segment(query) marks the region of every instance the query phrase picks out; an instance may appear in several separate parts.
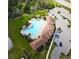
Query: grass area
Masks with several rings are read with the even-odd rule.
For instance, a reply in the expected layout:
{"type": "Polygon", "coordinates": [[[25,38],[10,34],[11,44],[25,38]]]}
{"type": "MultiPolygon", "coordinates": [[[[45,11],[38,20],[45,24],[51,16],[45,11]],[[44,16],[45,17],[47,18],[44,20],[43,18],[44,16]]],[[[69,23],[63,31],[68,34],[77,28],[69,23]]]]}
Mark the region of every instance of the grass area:
{"type": "Polygon", "coordinates": [[[19,58],[19,55],[20,57],[23,53],[23,50],[26,48],[27,51],[32,52],[31,55],[33,52],[34,51],[30,49],[32,48],[30,47],[28,42],[26,38],[22,37],[20,34],[20,30],[21,26],[27,22],[30,17],[26,16],[28,17],[20,17],[16,19],[9,19],[8,26],[8,30],[9,36],[12,40],[13,44],[13,50],[12,48],[9,52],[9,59],[15,59],[19,58]]]}
{"type": "MultiPolygon", "coordinates": [[[[42,10],[38,10],[34,12],[31,13],[33,14],[23,14],[22,16],[18,17],[17,17],[14,19],[9,19],[8,24],[8,33],[10,34],[8,34],[11,39],[13,43],[13,47],[10,51],[9,49],[8,59],[20,59],[21,56],[25,55],[25,52],[23,51],[28,51],[27,54],[29,54],[31,58],[28,59],[45,59],[47,54],[48,48],[47,46],[47,48],[43,48],[42,51],[38,51],[38,52],[33,50],[29,45],[29,43],[27,39],[20,34],[21,27],[28,22],[28,21],[31,17],[36,15],[43,16],[47,14],[48,12],[48,10],[46,9],[42,10]]],[[[53,4],[56,6],[58,5],[54,2],[50,5],[54,5],[53,4]]],[[[23,5],[22,9],[24,9],[25,5],[25,3],[21,4],[23,5]]],[[[55,46],[56,45],[52,45],[52,49],[51,51],[52,53],[52,51],[55,46]]],[[[61,56],[62,58],[64,57],[66,56],[61,56]]],[[[51,55],[51,53],[49,54],[51,55]]],[[[50,55],[49,58],[50,59],[50,55]]],[[[66,58],[64,58],[64,59],[65,59],[66,58]]]]}
{"type": "Polygon", "coordinates": [[[60,59],[71,59],[71,50],[70,50],[67,56],[63,54],[60,55],[60,59]]]}
{"type": "MultiPolygon", "coordinates": [[[[28,54],[29,54],[31,58],[29,59],[38,59],[36,58],[41,59],[45,59],[48,49],[49,48],[43,48],[42,51],[38,51],[38,52],[33,50],[29,45],[29,43],[27,39],[20,34],[21,27],[28,22],[28,21],[32,16],[36,15],[36,13],[34,14],[24,14],[23,16],[17,17],[14,19],[9,19],[8,24],[8,30],[9,36],[11,39],[13,43],[13,47],[10,51],[9,49],[9,53],[8,56],[9,54],[8,59],[20,59],[21,56],[25,55],[25,52],[23,51],[28,51],[27,55],[28,54]]],[[[42,13],[40,12],[39,12],[40,14],[42,13]]],[[[42,15],[44,15],[43,13],[42,15]]],[[[44,11],[43,12],[44,14],[44,11]]]]}
{"type": "Polygon", "coordinates": [[[71,56],[60,55],[60,59],[71,59],[71,56]]]}

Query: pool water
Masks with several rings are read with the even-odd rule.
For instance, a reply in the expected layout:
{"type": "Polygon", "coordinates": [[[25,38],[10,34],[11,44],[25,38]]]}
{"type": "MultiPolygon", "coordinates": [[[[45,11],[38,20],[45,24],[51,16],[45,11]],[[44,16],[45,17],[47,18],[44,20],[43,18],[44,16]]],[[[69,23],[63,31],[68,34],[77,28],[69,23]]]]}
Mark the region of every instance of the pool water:
{"type": "Polygon", "coordinates": [[[45,20],[40,18],[34,19],[36,18],[32,18],[31,21],[31,23],[27,28],[23,29],[23,32],[27,35],[29,35],[30,32],[30,36],[33,40],[34,39],[38,36],[38,34],[40,31],[41,27],[45,22],[45,20]]]}

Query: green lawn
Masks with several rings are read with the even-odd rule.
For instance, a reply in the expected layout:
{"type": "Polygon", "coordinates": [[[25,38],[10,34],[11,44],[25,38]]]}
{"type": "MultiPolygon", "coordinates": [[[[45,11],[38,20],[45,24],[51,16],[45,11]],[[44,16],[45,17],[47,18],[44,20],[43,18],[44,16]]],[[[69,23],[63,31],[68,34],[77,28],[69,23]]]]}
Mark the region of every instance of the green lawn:
{"type": "MultiPolygon", "coordinates": [[[[29,45],[29,41],[24,37],[20,34],[20,30],[22,30],[20,28],[26,23],[27,23],[29,19],[33,16],[34,16],[34,14],[30,14],[30,15],[25,14],[25,15],[18,17],[14,19],[9,19],[8,24],[8,31],[9,35],[8,33],[9,37],[12,39],[13,45],[13,47],[10,51],[9,49],[9,54],[8,58],[11,59],[20,59],[21,56],[25,55],[25,52],[23,51],[28,51],[27,55],[28,54],[29,54],[31,58],[32,59],[45,59],[46,57],[49,46],[48,44],[48,48],[46,45],[47,48],[43,48],[42,51],[38,51],[38,52],[33,50],[29,45]]],[[[60,59],[70,59],[70,56],[60,56],[60,59]]],[[[51,52],[55,46],[53,43],[52,47],[51,52]]],[[[50,57],[51,53],[50,52],[49,59],[50,59],[50,57]]]]}
{"type": "MultiPolygon", "coordinates": [[[[20,28],[25,24],[29,21],[27,20],[30,20],[31,17],[37,15],[42,16],[47,14],[48,10],[44,9],[46,10],[39,10],[35,12],[34,12],[31,14],[24,14],[21,16],[17,17],[14,19],[9,19],[8,22],[8,32],[9,34],[8,35],[11,39],[13,43],[13,47],[10,51],[9,49],[8,59],[20,59],[21,56],[25,55],[25,52],[23,51],[28,51],[27,54],[29,54],[31,58],[29,59],[45,59],[46,55],[47,55],[48,47],[47,48],[43,48],[42,51],[38,51],[38,52],[33,50],[29,45],[29,41],[24,37],[20,34],[20,30],[22,30],[20,28]]],[[[68,59],[68,58],[64,56],[59,57],[61,58],[62,57],[63,58],[64,57],[64,59],[68,59]]],[[[58,5],[53,2],[52,5],[55,4],[53,5],[58,5]]],[[[24,2],[22,5],[25,6],[24,2]]],[[[54,44],[52,47],[53,50],[54,46],[54,44]]],[[[24,10],[24,7],[23,8],[24,10]]],[[[70,57],[69,56],[69,58],[70,58],[70,57]]],[[[49,57],[49,59],[50,59],[50,58],[49,57]]]]}
{"type": "Polygon", "coordinates": [[[9,36],[12,40],[13,44],[13,50],[12,48],[9,52],[9,59],[16,59],[20,57],[18,56],[21,56],[24,52],[23,51],[26,47],[26,50],[32,52],[33,53],[32,49],[30,48],[29,43],[26,38],[22,37],[20,34],[20,30],[21,26],[27,22],[29,18],[28,16],[26,17],[20,17],[16,19],[9,19],[8,26],[8,30],[9,36]]]}
{"type": "Polygon", "coordinates": [[[71,59],[71,56],[60,55],[60,59],[71,59]]]}
{"type": "Polygon", "coordinates": [[[8,58],[11,59],[18,59],[25,54],[24,51],[28,51],[27,55],[28,54],[29,54],[31,58],[32,56],[32,59],[38,59],[36,58],[41,59],[45,59],[48,49],[49,48],[43,48],[42,51],[38,51],[38,52],[33,50],[29,45],[29,41],[24,37],[20,34],[20,30],[22,30],[20,28],[25,24],[29,21],[28,20],[34,15],[25,15],[18,17],[14,19],[9,19],[8,24],[8,31],[9,35],[8,33],[9,37],[12,39],[13,45],[13,47],[10,51],[9,49],[9,53],[8,56],[9,54],[8,58]]]}

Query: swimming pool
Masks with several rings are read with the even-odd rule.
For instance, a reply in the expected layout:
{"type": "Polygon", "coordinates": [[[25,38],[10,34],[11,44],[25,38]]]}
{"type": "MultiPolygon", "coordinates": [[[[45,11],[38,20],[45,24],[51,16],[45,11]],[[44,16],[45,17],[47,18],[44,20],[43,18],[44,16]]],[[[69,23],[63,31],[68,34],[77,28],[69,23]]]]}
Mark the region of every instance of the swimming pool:
{"type": "Polygon", "coordinates": [[[22,29],[22,30],[25,35],[29,35],[30,33],[30,37],[33,39],[35,39],[38,35],[38,34],[40,31],[41,27],[45,22],[45,20],[41,18],[36,18],[38,19],[33,18],[29,21],[31,21],[31,24],[27,27],[24,29],[22,29]]]}

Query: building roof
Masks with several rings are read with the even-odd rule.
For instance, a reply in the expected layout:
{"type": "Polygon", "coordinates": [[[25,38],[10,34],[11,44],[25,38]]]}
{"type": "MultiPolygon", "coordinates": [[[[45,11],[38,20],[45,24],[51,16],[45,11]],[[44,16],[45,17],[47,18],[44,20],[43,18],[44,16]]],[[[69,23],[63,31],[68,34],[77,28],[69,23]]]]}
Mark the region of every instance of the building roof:
{"type": "Polygon", "coordinates": [[[30,44],[31,47],[36,50],[38,48],[42,45],[46,43],[48,40],[48,38],[49,40],[52,35],[55,29],[55,24],[54,26],[55,23],[53,18],[49,16],[46,16],[46,22],[47,22],[45,26],[43,28],[39,36],[37,37],[39,38],[35,38],[38,40],[35,40],[32,42],[30,44]]]}

